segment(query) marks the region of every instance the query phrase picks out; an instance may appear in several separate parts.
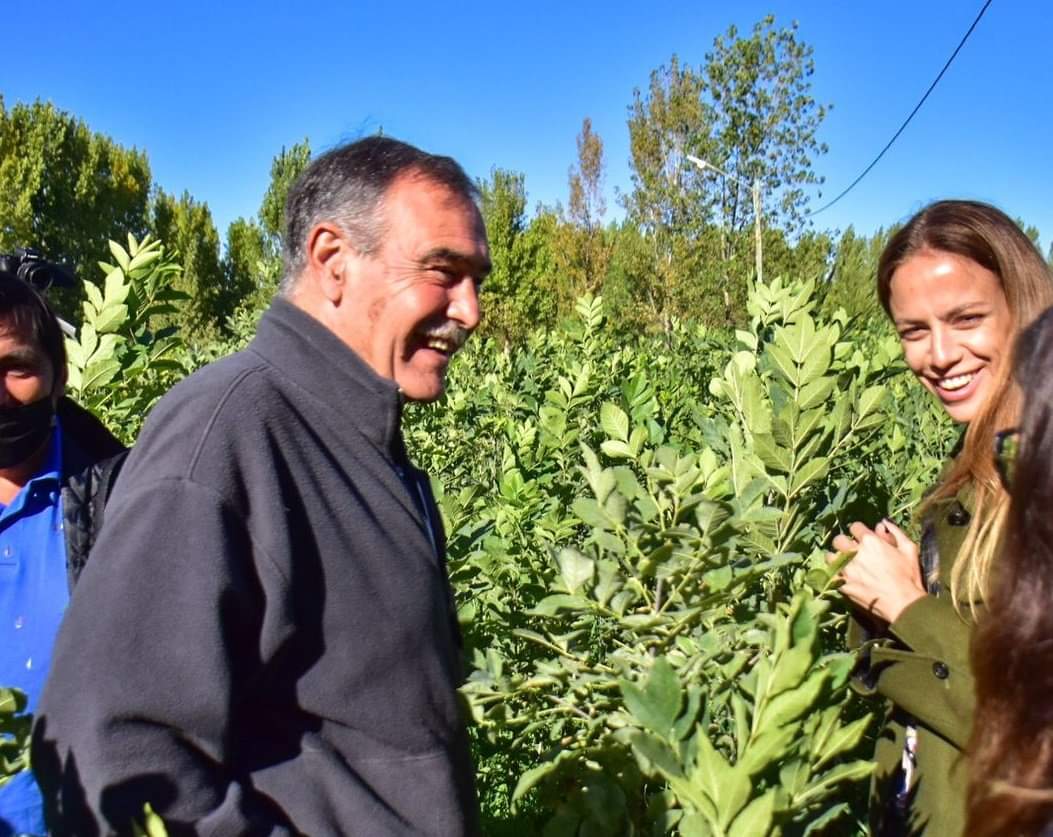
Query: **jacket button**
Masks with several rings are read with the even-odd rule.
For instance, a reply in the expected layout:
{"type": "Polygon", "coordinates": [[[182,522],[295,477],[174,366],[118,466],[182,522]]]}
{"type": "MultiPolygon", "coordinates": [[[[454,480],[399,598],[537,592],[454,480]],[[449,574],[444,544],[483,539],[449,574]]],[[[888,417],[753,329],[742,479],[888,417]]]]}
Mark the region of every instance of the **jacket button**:
{"type": "Polygon", "coordinates": [[[950,525],[957,527],[966,526],[970,521],[970,516],[968,512],[959,506],[950,512],[947,519],[950,525]]]}
{"type": "Polygon", "coordinates": [[[933,664],[932,669],[934,675],[939,679],[944,680],[948,678],[950,673],[948,668],[945,663],[937,661],[933,664]]]}

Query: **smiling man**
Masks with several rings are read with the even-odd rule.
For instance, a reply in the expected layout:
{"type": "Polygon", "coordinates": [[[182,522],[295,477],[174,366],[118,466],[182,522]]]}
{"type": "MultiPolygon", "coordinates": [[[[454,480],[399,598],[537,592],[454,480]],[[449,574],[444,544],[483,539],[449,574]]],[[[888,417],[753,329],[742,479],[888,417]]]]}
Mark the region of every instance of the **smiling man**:
{"type": "Polygon", "coordinates": [[[164,817],[170,834],[461,835],[478,830],[472,769],[455,691],[461,677],[456,619],[445,567],[444,536],[427,478],[408,461],[400,430],[402,403],[440,398],[449,360],[479,322],[478,286],[489,269],[488,246],[473,184],[455,162],[379,136],[331,151],[314,161],[292,188],[286,205],[285,274],[279,293],[247,350],[202,369],[172,390],[150,415],[107,511],[108,521],[66,617],[34,734],[33,758],[49,805],[49,822],[55,834],[125,832],[147,802],[164,817]]]}

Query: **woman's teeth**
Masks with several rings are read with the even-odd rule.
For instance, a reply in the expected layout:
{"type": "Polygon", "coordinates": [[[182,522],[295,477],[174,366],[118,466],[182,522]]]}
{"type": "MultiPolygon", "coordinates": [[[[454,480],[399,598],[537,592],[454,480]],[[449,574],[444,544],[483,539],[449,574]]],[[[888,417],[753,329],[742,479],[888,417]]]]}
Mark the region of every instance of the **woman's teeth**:
{"type": "Polygon", "coordinates": [[[968,385],[975,376],[976,373],[969,373],[943,379],[939,383],[939,387],[944,390],[953,391],[961,389],[968,385]]]}

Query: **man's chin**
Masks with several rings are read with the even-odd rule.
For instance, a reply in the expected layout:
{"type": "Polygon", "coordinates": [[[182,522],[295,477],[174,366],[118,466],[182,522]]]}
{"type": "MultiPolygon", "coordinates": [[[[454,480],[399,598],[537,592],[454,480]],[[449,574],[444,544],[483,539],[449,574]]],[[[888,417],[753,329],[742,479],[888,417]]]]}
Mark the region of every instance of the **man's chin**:
{"type": "Polygon", "coordinates": [[[416,402],[427,403],[438,400],[443,396],[445,389],[445,382],[442,378],[437,381],[427,381],[416,378],[410,381],[397,381],[403,396],[407,400],[416,402]]]}

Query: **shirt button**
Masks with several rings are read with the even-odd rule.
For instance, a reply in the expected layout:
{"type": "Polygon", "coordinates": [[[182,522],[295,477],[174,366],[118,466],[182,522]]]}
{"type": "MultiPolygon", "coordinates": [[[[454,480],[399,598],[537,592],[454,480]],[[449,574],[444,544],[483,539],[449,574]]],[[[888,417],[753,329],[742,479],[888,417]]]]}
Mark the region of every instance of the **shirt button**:
{"type": "Polygon", "coordinates": [[[13,550],[10,545],[6,545],[3,549],[2,553],[4,558],[10,558],[13,554],[13,550]]]}
{"type": "Polygon", "coordinates": [[[945,663],[937,661],[933,664],[932,669],[934,676],[939,679],[944,680],[948,678],[950,673],[948,668],[945,663]]]}
{"type": "Polygon", "coordinates": [[[14,628],[17,630],[22,629],[24,625],[24,620],[23,616],[19,615],[14,621],[14,628]]]}

